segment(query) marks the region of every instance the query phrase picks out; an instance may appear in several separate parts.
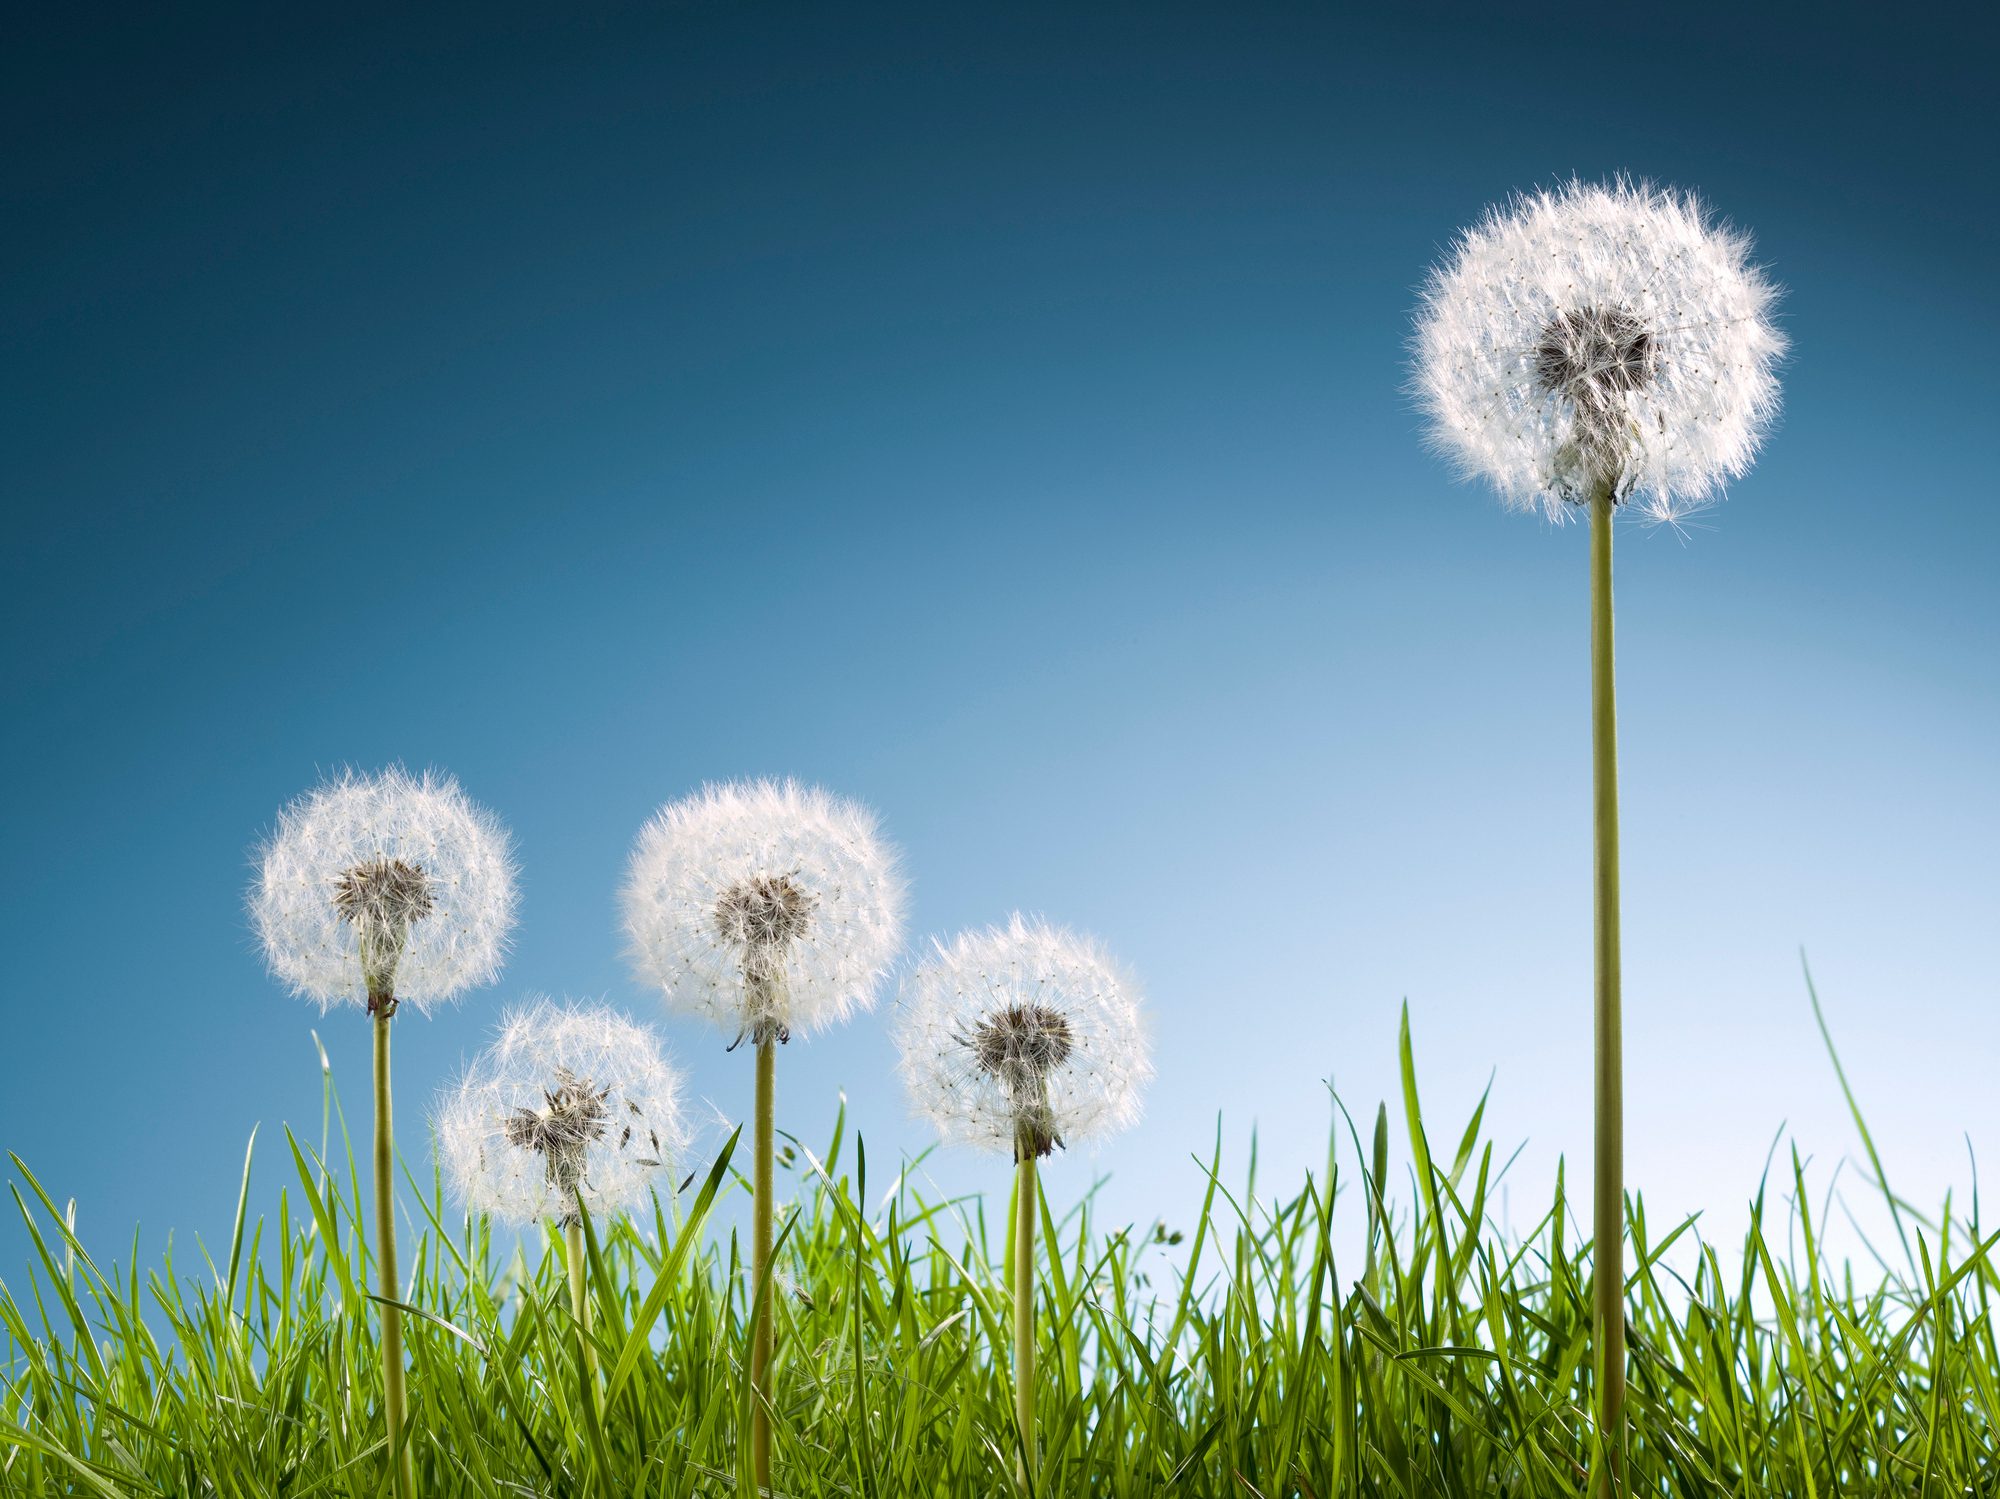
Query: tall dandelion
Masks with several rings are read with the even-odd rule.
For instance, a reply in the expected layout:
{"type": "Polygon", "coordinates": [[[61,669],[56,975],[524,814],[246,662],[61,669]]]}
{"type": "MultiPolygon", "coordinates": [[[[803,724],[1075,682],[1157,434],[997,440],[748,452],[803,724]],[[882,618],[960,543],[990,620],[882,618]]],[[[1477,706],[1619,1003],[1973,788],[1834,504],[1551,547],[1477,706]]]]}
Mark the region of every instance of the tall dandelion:
{"type": "Polygon", "coordinates": [[[470,1066],[438,1107],[434,1128],[445,1173],[467,1210],[521,1226],[554,1221],[564,1233],[572,1311],[579,1337],[579,1373],[584,1401],[595,1399],[583,1215],[599,1223],[642,1207],[685,1147],[681,1083],[654,1033],[605,1007],[581,1007],[539,998],[505,1016],[496,1043],[470,1066]]]}
{"type": "Polygon", "coordinates": [[[751,1332],[752,1462],[756,1484],[768,1488],[770,1472],[769,1371],[774,1341],[769,1293],[772,1240],[776,1048],[792,1036],[832,1025],[873,1004],[877,987],[901,944],[904,888],[893,849],[879,836],[874,815],[859,805],[792,782],[757,781],[717,785],[662,808],[639,835],[621,898],[636,973],[661,988],[672,1008],[707,1019],[756,1051],[756,1086],[752,1276],[756,1288],[751,1332]]]}
{"type": "Polygon", "coordinates": [[[1138,1115],[1141,1090],[1152,1073],[1135,982],[1092,940],[1017,914],[1003,926],[963,933],[948,944],[939,943],[904,981],[896,1030],[902,1070],[914,1111],[934,1124],[944,1141],[1011,1154],[1017,1171],[1012,1240],[1016,1408],[1023,1476],[1031,1487],[1037,1467],[1035,1452],[1034,1255],[1039,1203],[1037,1163],[1056,1149],[1129,1126],[1138,1115]]]}
{"type": "Polygon", "coordinates": [[[393,1203],[394,1156],[389,1021],[405,1002],[424,1012],[498,976],[516,905],[515,874],[507,835],[491,815],[468,800],[450,777],[391,768],[371,777],[346,772],[285,807],[262,853],[249,903],[269,967],[291,990],[328,1008],[338,1003],[358,1004],[373,1021],[374,1188],[386,1425],[398,1496],[414,1494],[412,1453],[408,1437],[393,1203]]]}
{"type": "Polygon", "coordinates": [[[1719,496],[1725,483],[1746,473],[1778,409],[1776,366],[1785,344],[1771,317],[1777,289],[1750,260],[1748,237],[1715,223],[1696,197],[1620,180],[1607,186],[1579,183],[1516,198],[1461,234],[1448,261],[1428,277],[1415,329],[1416,392],[1430,419],[1431,441],[1469,477],[1484,477],[1516,508],[1538,511],[1558,523],[1581,511],[1589,518],[1595,861],[1595,1034],[1594,1310],[1598,1419],[1613,1478],[1624,1438],[1622,1098],[1618,829],[1612,591],[1612,520],[1620,509],[1668,523],[1719,496]]]}

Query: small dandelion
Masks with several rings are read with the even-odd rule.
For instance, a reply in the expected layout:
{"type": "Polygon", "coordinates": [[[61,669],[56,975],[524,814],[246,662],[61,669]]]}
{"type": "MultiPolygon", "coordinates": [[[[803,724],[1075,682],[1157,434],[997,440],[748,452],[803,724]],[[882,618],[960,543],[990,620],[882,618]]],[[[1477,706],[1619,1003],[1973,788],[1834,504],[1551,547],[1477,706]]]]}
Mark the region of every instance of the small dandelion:
{"type": "Polygon", "coordinates": [[[686,1141],[678,1075],[665,1059],[656,1034],[607,1008],[573,1006],[539,998],[507,1014],[493,1047],[474,1061],[438,1108],[434,1127],[447,1177],[467,1209],[519,1225],[552,1219],[566,1226],[576,1221],[580,1205],[597,1221],[642,1208],[654,1187],[667,1183],[686,1141]]]}
{"type": "Polygon", "coordinates": [[[1152,1073],[1136,984],[1096,942],[1017,913],[1005,925],[966,933],[935,947],[904,979],[896,1030],[904,1077],[914,1110],[934,1124],[946,1141],[1011,1153],[1017,1171],[1012,1230],[1016,1405],[1024,1487],[1034,1483],[1034,1263],[1036,1222],[1040,1208],[1037,1163],[1056,1149],[1125,1127],[1137,1118],[1141,1091],[1152,1073]]]}
{"type": "Polygon", "coordinates": [[[821,1029],[869,1007],[901,944],[904,888],[893,849],[881,839],[871,811],[795,782],[756,781],[715,785],[662,809],[639,835],[622,893],[624,923],[637,976],[661,989],[670,1007],[710,1020],[756,1051],[756,1113],[751,1272],[756,1289],[751,1352],[753,1478],[760,1489],[769,1487],[772,1325],[769,1307],[773,1215],[776,1047],[797,1032],[821,1029]]]}
{"type": "Polygon", "coordinates": [[[1133,1123],[1151,1069],[1135,984],[1094,940],[1016,914],[1003,926],[967,933],[935,947],[904,981],[896,1029],[902,1072],[913,1107],[949,1143],[1041,1156],[1133,1123]]]}
{"type": "Polygon", "coordinates": [[[1595,971],[1594,1331],[1596,1415],[1615,1476],[1623,1448],[1624,1352],[1622,1026],[1612,548],[1613,516],[1623,508],[1670,523],[1746,473],[1779,408],[1776,367],[1786,343],[1770,319],[1777,288],[1750,260],[1748,237],[1716,224],[1695,196],[1622,181],[1602,186],[1579,182],[1517,198],[1460,235],[1450,259],[1427,279],[1415,332],[1416,394],[1431,419],[1430,439],[1467,474],[1488,478],[1510,505],[1561,521],[1583,509],[1590,525],[1595,971]]]}
{"type": "Polygon", "coordinates": [[[373,776],[344,773],[282,809],[276,830],[260,851],[258,878],[249,895],[250,911],[273,975],[324,1009],[343,1000],[362,1005],[373,1021],[374,1181],[386,1426],[397,1499],[414,1494],[411,1446],[405,1435],[406,1409],[393,1204],[394,1155],[389,1023],[403,1001],[424,1011],[498,975],[515,912],[515,874],[507,835],[492,816],[471,802],[450,777],[391,768],[373,776]]]}

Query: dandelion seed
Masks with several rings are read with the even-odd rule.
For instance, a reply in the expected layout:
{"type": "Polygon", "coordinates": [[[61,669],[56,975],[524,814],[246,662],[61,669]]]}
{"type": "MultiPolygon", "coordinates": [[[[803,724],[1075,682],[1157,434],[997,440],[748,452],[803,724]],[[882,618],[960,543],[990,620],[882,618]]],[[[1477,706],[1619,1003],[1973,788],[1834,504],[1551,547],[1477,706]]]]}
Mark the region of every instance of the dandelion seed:
{"type": "Polygon", "coordinates": [[[1517,198],[1461,234],[1447,263],[1430,273],[1417,319],[1415,391],[1431,422],[1431,440],[1468,476],[1487,477],[1511,505],[1564,520],[1598,489],[1656,520],[1670,521],[1715,498],[1724,484],[1746,472],[1779,407],[1775,368],[1786,342],[1770,319],[1777,289],[1750,260],[1748,236],[1716,224],[1695,196],[1618,180],[1606,187],[1578,182],[1517,198]]]}
{"type": "Polygon", "coordinates": [[[441,1158],[456,1193],[467,1209],[517,1224],[575,1220],[580,1204],[597,1220],[640,1208],[686,1142],[679,1079],[652,1031],[602,1007],[578,1007],[539,998],[505,1016],[495,1045],[472,1064],[438,1107],[435,1123],[441,1158]]]}

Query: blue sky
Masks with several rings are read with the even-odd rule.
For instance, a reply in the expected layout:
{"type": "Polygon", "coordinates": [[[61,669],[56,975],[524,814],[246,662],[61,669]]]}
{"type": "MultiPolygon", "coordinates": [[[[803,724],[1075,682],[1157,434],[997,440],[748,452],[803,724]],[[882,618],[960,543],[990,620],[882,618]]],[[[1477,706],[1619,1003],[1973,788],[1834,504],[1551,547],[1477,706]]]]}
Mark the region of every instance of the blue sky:
{"type": "MultiPolygon", "coordinates": [[[[398,1031],[403,1144],[421,1157],[423,1107],[513,997],[603,996],[661,1025],[697,1093],[731,1116],[747,1108],[749,1066],[633,985],[620,959],[613,898],[632,837],[655,806],[711,778],[792,773],[870,802],[907,855],[918,935],[1032,910],[1096,931],[1147,980],[1160,1076],[1139,1130],[1050,1169],[1054,1194],[1106,1172],[1118,1216],[1186,1216],[1218,1114],[1237,1156],[1258,1128],[1268,1184],[1323,1160],[1330,1078],[1359,1113],[1393,1092],[1397,1007],[1408,997],[1431,1107],[1455,1128],[1484,1085],[1523,1202],[1589,1155],[1589,925],[1584,532],[1511,515],[1427,456],[1403,384],[1413,289],[1455,229],[1512,188],[1623,171],[1702,190],[1786,286],[1786,415],[1756,470],[1685,535],[1627,529],[1619,544],[1631,1179],[1657,1219],[1701,1209],[1729,1236],[1782,1126],[1826,1177],[1856,1143],[1799,980],[1804,946],[1899,1189],[1931,1202],[1999,1148],[1994,744],[1999,718],[1992,176],[1981,104],[1995,40],[1966,17],[1827,8],[1809,31],[1724,10],[1424,11],[1363,23],[1311,7],[669,8],[560,17],[482,8],[415,18],[53,11],[28,21],[7,61],[4,677],[8,1067],[0,1132],[107,1251],[226,1230],[251,1125],[318,1127],[317,1026],[358,1119],[368,1044],[358,1012],[319,1017],[264,976],[241,910],[251,848],[283,802],[337,765],[444,766],[515,829],[525,872],[521,940],[500,986],[398,1031]]],[[[928,1143],[904,1112],[880,1015],[784,1055],[782,1124],[821,1138],[843,1087],[877,1161],[928,1143]]],[[[985,1182],[1000,1166],[941,1155],[940,1183],[985,1182]]]]}

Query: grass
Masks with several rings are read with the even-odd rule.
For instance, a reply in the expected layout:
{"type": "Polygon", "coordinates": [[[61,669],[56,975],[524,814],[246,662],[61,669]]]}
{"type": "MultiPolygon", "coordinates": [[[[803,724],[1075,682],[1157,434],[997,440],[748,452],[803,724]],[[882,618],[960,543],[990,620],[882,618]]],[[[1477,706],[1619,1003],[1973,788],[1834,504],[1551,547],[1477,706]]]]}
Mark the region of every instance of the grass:
{"type": "MultiPolygon", "coordinates": [[[[1591,1442],[1590,1260],[1560,1178],[1543,1219],[1523,1234],[1503,1233],[1488,1217],[1498,1164],[1477,1108],[1464,1128],[1434,1139],[1425,1127],[1405,1018],[1401,1119],[1415,1167],[1392,1192],[1389,1113],[1336,1130],[1359,1168],[1329,1165],[1284,1202],[1224,1183],[1217,1149],[1197,1227],[1177,1246],[1160,1229],[1105,1231],[1086,1202],[1058,1221],[1045,1212],[1038,1297],[1042,1495],[1378,1496],[1585,1495],[1604,1456],[1591,1442]],[[1365,1246],[1342,1263],[1335,1240],[1365,1246]]],[[[0,1286],[5,1348],[0,1494],[380,1496],[390,1492],[362,1191],[330,1085],[320,1148],[286,1137],[275,1221],[249,1221],[254,1135],[227,1259],[101,1270],[24,1164],[14,1191],[38,1255],[20,1294],[0,1286]]],[[[1731,1266],[1685,1222],[1656,1235],[1635,1199],[1629,1255],[1628,1492],[1671,1496],[1992,1495],[2000,1488],[2000,1352],[1994,1340],[1995,1239],[1949,1203],[1933,1218],[1887,1197],[1909,1257],[1900,1274],[1825,1263],[1797,1156],[1757,1197],[1731,1266]]],[[[557,1230],[507,1251],[413,1178],[403,1207],[416,1223],[404,1319],[419,1495],[748,1495],[747,1276],[718,1210],[747,1189],[728,1148],[648,1221],[586,1224],[597,1395],[586,1401],[563,1239],[557,1230]]],[[[779,1220],[773,1490],[811,1496],[1002,1495],[1014,1490],[1018,1456],[1008,1327],[1010,1206],[924,1201],[906,1181],[870,1173],[863,1145],[837,1121],[824,1151],[791,1150],[792,1209],[779,1220]]]]}

